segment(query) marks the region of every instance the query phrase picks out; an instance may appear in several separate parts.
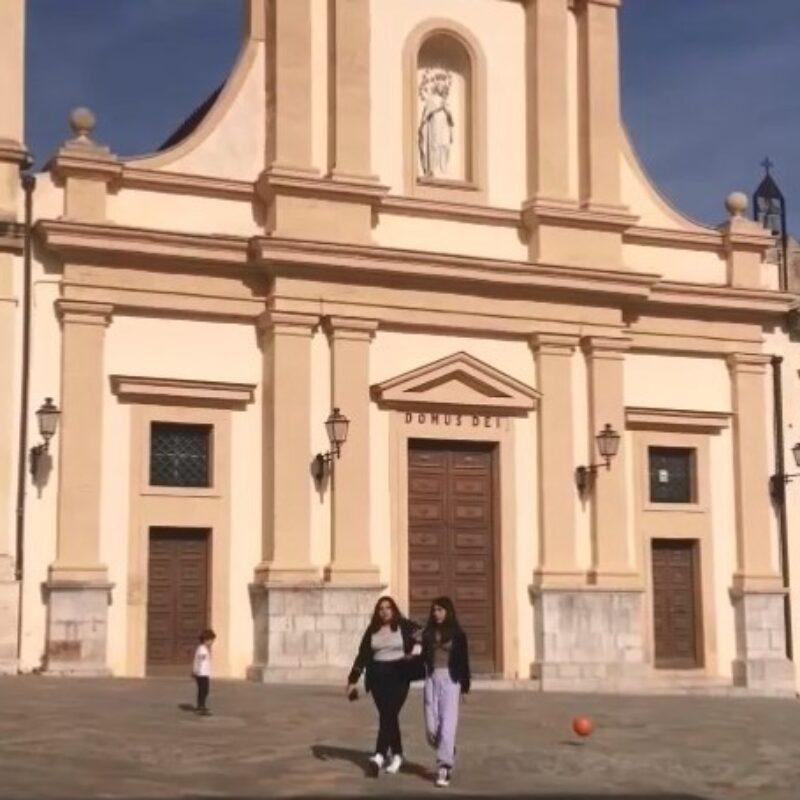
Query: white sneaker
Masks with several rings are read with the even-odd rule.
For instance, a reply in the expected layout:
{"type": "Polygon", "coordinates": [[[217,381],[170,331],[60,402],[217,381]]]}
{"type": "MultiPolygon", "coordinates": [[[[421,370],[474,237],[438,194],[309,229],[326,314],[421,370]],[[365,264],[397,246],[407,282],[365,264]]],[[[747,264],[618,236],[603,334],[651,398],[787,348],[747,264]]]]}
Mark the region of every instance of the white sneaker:
{"type": "Polygon", "coordinates": [[[448,787],[450,784],[450,770],[446,767],[440,767],[438,770],[437,777],[434,784],[438,787],[448,787]]]}
{"type": "Polygon", "coordinates": [[[377,753],[370,757],[369,762],[370,770],[374,777],[378,776],[383,765],[385,760],[382,754],[377,753]]]}
{"type": "Polygon", "coordinates": [[[394,774],[398,773],[400,769],[403,762],[402,756],[398,755],[393,755],[385,770],[389,774],[394,774]]]}

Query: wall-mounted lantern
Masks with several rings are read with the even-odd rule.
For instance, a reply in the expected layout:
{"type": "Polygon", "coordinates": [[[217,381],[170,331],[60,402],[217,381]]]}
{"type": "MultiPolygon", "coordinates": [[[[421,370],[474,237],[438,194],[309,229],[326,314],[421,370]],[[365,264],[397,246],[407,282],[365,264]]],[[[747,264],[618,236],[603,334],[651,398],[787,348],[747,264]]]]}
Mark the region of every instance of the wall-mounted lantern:
{"type": "Polygon", "coordinates": [[[603,464],[593,464],[577,467],[575,477],[577,488],[581,494],[586,493],[591,486],[592,478],[601,465],[610,470],[611,459],[618,453],[621,437],[610,424],[606,423],[603,429],[595,438],[599,454],[604,460],[603,464]]]}
{"type": "Polygon", "coordinates": [[[48,453],[50,440],[56,433],[61,412],[49,396],[36,412],[39,432],[43,442],[31,448],[30,455],[30,467],[32,476],[36,479],[39,474],[39,469],[42,458],[48,453]]]}
{"type": "Polygon", "coordinates": [[[334,457],[338,459],[340,455],[341,447],[346,441],[350,424],[348,418],[341,413],[339,408],[334,408],[325,423],[325,427],[331,448],[327,453],[317,453],[313,463],[313,477],[320,482],[325,475],[326,465],[332,464],[334,457]]]}
{"type": "MultiPolygon", "coordinates": [[[[785,490],[785,485],[789,483],[794,477],[800,477],[800,473],[784,474],[786,473],[775,473],[770,478],[770,494],[774,499],[779,500],[783,498],[785,490]]],[[[792,447],[792,452],[796,466],[800,467],[800,441],[792,447]]]]}

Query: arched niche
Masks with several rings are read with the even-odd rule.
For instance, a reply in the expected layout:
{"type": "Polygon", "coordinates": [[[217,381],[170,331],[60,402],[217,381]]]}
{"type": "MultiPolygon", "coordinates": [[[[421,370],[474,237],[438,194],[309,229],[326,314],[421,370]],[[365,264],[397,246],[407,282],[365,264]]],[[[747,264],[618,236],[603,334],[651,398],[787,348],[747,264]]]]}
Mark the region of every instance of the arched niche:
{"type": "Polygon", "coordinates": [[[482,54],[472,35],[462,26],[448,20],[429,20],[418,27],[407,40],[405,57],[406,65],[405,73],[406,95],[404,125],[406,192],[411,195],[447,201],[478,203],[485,200],[485,67],[482,54]]]}

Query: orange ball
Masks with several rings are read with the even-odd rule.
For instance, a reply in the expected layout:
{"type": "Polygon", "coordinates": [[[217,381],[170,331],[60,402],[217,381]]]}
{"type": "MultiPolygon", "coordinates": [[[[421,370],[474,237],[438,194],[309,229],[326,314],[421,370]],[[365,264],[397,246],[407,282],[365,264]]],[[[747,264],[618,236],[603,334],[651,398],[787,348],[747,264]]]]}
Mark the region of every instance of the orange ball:
{"type": "Polygon", "coordinates": [[[590,735],[593,731],[593,726],[591,720],[586,717],[579,716],[573,719],[572,724],[573,731],[579,736],[586,737],[590,735]]]}

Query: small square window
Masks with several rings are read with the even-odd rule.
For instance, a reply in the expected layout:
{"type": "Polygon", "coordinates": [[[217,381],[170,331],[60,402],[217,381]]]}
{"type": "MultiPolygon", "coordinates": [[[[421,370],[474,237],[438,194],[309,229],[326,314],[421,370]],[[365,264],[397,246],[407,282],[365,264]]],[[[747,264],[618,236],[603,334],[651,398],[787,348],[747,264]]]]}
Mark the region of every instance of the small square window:
{"type": "Polygon", "coordinates": [[[149,482],[151,486],[190,487],[209,487],[211,483],[210,456],[211,450],[212,426],[207,425],[151,422],[149,482]]]}
{"type": "Polygon", "coordinates": [[[649,469],[649,498],[651,503],[692,503],[697,501],[695,475],[696,451],[692,448],[649,447],[648,451],[649,469]]]}

